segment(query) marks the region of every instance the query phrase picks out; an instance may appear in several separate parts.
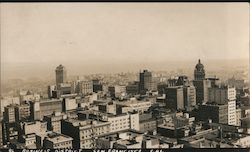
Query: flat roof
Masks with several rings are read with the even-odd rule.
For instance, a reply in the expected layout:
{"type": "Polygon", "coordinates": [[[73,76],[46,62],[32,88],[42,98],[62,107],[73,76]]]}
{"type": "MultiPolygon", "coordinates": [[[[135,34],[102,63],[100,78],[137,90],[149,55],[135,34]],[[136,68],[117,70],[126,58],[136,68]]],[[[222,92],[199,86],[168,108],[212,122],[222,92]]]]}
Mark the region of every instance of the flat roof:
{"type": "Polygon", "coordinates": [[[55,133],[53,132],[54,133],[49,133],[46,139],[46,140],[50,141],[54,143],[59,143],[67,141],[71,141],[74,139],[70,137],[62,134],[55,133]]]}

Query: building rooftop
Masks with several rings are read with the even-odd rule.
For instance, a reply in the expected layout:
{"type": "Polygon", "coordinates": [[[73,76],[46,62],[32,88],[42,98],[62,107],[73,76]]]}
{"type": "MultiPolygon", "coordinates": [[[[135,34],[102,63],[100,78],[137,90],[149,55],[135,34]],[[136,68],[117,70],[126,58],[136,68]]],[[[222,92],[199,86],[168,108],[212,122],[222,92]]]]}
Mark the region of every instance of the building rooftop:
{"type": "Polygon", "coordinates": [[[59,143],[67,141],[71,141],[74,139],[70,137],[65,135],[53,132],[52,133],[48,133],[46,140],[50,141],[54,143],[59,143]]]}
{"type": "Polygon", "coordinates": [[[93,127],[91,126],[95,127],[105,125],[107,125],[111,123],[106,121],[88,120],[90,119],[86,120],[82,120],[69,118],[70,119],[64,120],[67,122],[72,123],[72,125],[76,127],[80,127],[80,129],[85,129],[93,127]]]}
{"type": "Polygon", "coordinates": [[[56,67],[56,70],[65,70],[65,68],[61,63],[60,65],[56,67]]]}
{"type": "Polygon", "coordinates": [[[136,104],[142,104],[145,103],[143,104],[151,103],[150,99],[149,101],[143,100],[126,100],[128,101],[116,102],[116,103],[120,105],[131,106],[129,105],[136,104]]]}
{"type": "Polygon", "coordinates": [[[112,141],[116,139],[120,139],[119,136],[119,135],[124,134],[133,138],[134,137],[138,137],[139,135],[143,135],[144,133],[134,130],[130,129],[126,130],[115,132],[104,134],[98,138],[107,139],[108,139],[112,141]]]}
{"type": "Polygon", "coordinates": [[[244,117],[246,118],[241,118],[242,121],[250,121],[250,117],[244,117]]]}
{"type": "Polygon", "coordinates": [[[134,140],[117,140],[117,143],[121,145],[127,145],[127,146],[136,144],[140,143],[134,140]]]}

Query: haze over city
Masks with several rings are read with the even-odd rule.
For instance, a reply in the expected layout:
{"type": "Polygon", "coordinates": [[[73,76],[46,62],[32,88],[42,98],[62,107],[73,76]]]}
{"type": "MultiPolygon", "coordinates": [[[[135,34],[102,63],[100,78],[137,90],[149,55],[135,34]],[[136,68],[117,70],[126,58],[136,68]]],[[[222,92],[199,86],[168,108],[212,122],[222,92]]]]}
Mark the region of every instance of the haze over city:
{"type": "Polygon", "coordinates": [[[123,4],[115,3],[109,4],[101,3],[97,4],[91,3],[82,4],[80,3],[66,4],[62,3],[58,4],[51,3],[27,4],[1,4],[1,72],[2,80],[9,78],[24,78],[40,76],[49,76],[54,74],[54,69],[58,64],[65,64],[72,74],[108,73],[132,71],[134,72],[144,68],[149,68],[153,70],[168,70],[175,68],[192,68],[199,58],[200,58],[212,68],[219,64],[223,66],[241,65],[248,66],[249,56],[249,26],[248,17],[249,6],[245,4],[221,3],[192,4],[178,3],[161,3],[123,4]]]}

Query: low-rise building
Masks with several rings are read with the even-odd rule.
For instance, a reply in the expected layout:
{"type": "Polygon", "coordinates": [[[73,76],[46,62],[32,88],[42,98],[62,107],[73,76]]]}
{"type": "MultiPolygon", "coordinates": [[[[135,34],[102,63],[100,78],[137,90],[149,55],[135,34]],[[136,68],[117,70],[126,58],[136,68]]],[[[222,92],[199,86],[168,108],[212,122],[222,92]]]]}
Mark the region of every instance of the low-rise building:
{"type": "Polygon", "coordinates": [[[119,132],[106,134],[102,136],[99,137],[96,142],[97,142],[97,148],[112,148],[123,149],[127,149],[142,148],[143,133],[132,130],[124,130],[126,131],[121,131],[119,132]]]}
{"type": "Polygon", "coordinates": [[[96,143],[96,139],[100,136],[109,132],[110,132],[110,122],[99,121],[89,120],[69,119],[62,121],[62,133],[73,138],[73,140],[72,144],[74,149],[85,148],[85,149],[89,149],[94,148],[96,143]]]}
{"type": "Polygon", "coordinates": [[[43,148],[50,149],[71,149],[73,148],[72,145],[73,138],[70,137],[65,135],[53,132],[49,133],[48,134],[44,139],[43,142],[43,148]]]}
{"type": "Polygon", "coordinates": [[[55,112],[57,113],[53,113],[53,114],[48,116],[44,116],[44,119],[47,123],[47,127],[49,131],[52,131],[57,133],[61,133],[61,121],[64,117],[65,115],[55,112]]]}
{"type": "Polygon", "coordinates": [[[135,99],[131,99],[131,100],[119,102],[116,103],[118,113],[125,113],[129,111],[131,112],[136,111],[140,112],[138,113],[144,113],[142,112],[148,111],[148,110],[151,106],[153,103],[150,101],[144,101],[146,100],[140,101],[135,99]]]}

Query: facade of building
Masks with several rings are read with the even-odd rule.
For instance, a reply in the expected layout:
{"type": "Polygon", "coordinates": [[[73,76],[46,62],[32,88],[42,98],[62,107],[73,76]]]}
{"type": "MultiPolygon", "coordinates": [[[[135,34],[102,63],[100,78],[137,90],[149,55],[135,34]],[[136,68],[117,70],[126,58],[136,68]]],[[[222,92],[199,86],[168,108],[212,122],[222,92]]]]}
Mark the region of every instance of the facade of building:
{"type": "Polygon", "coordinates": [[[87,111],[83,111],[78,113],[78,117],[81,119],[85,120],[89,119],[94,120],[100,120],[108,122],[110,122],[110,132],[117,132],[129,129],[138,130],[139,130],[139,113],[137,112],[131,112],[120,114],[114,114],[103,112],[91,110],[87,111]]]}
{"type": "Polygon", "coordinates": [[[147,70],[143,70],[143,72],[140,72],[139,77],[139,87],[140,93],[144,93],[146,91],[151,89],[152,77],[152,73],[147,70]]]}
{"type": "Polygon", "coordinates": [[[48,98],[57,98],[57,90],[56,85],[49,85],[48,88],[48,98]]]}
{"type": "Polygon", "coordinates": [[[72,93],[72,87],[70,83],[61,83],[56,86],[58,86],[57,89],[56,93],[57,91],[57,97],[61,97],[63,95],[67,95],[72,93]]]}
{"type": "Polygon", "coordinates": [[[136,111],[140,113],[142,113],[146,111],[150,108],[153,103],[150,101],[144,101],[132,100],[128,100],[130,101],[118,102],[116,104],[117,111],[120,111],[117,113],[124,113],[136,111]]]}
{"type": "Polygon", "coordinates": [[[31,112],[31,118],[34,120],[42,120],[44,116],[52,115],[55,112],[62,112],[63,109],[62,104],[62,99],[48,99],[46,100],[42,100],[39,102],[30,102],[31,112]]]}
{"type": "Polygon", "coordinates": [[[177,86],[178,77],[173,77],[173,76],[169,79],[168,80],[168,86],[170,87],[177,86]]]}
{"type": "Polygon", "coordinates": [[[107,121],[111,123],[110,126],[110,132],[116,132],[129,129],[139,130],[139,114],[137,113],[130,113],[128,114],[124,114],[113,116],[108,116],[107,121]]]}
{"type": "Polygon", "coordinates": [[[203,79],[201,80],[194,80],[193,83],[194,87],[195,85],[196,91],[196,100],[197,104],[200,104],[207,103],[209,99],[209,89],[211,86],[211,81],[208,79],[203,79]]]}
{"type": "Polygon", "coordinates": [[[4,106],[3,121],[1,122],[2,128],[2,138],[3,144],[7,144],[12,140],[14,140],[18,138],[18,130],[16,126],[17,119],[15,111],[16,106],[19,106],[16,104],[11,104],[9,105],[5,107],[4,106]]]}
{"type": "Polygon", "coordinates": [[[194,74],[194,80],[201,80],[205,79],[205,70],[203,64],[202,65],[199,58],[198,62],[195,67],[194,74]]]}
{"type": "Polygon", "coordinates": [[[0,148],[3,148],[3,129],[2,126],[3,128],[2,123],[2,117],[0,117],[0,148]]]}
{"type": "Polygon", "coordinates": [[[116,106],[111,100],[111,102],[99,104],[98,106],[98,110],[101,112],[105,113],[112,114],[116,115],[116,106]]]}
{"type": "Polygon", "coordinates": [[[90,94],[93,93],[93,82],[91,81],[82,81],[79,83],[80,87],[79,85],[80,89],[80,93],[84,95],[90,94]]]}
{"type": "Polygon", "coordinates": [[[30,113],[31,115],[30,110],[30,105],[27,103],[23,103],[25,104],[21,104],[15,107],[15,112],[17,121],[21,121],[27,119],[25,120],[30,119],[30,113]]]}
{"type": "Polygon", "coordinates": [[[19,136],[33,134],[33,133],[37,135],[45,135],[47,131],[47,122],[45,121],[27,121],[25,122],[21,122],[19,128],[20,126],[20,132],[19,136]]]}
{"type": "Polygon", "coordinates": [[[176,84],[178,86],[182,86],[180,85],[184,86],[188,86],[189,85],[189,81],[187,76],[183,75],[181,76],[179,76],[177,81],[176,84]]]}
{"type": "Polygon", "coordinates": [[[224,86],[220,87],[217,87],[209,88],[209,102],[214,102],[219,104],[223,104],[227,103],[228,100],[236,100],[236,89],[233,87],[224,86]]]}
{"type": "Polygon", "coordinates": [[[47,135],[43,141],[43,148],[48,149],[71,149],[73,148],[72,145],[73,138],[70,137],[65,135],[53,132],[47,135]]]}
{"type": "Polygon", "coordinates": [[[138,129],[142,132],[146,132],[151,131],[152,132],[156,130],[157,128],[157,121],[153,118],[149,119],[141,121],[140,120],[139,126],[140,124],[140,129],[138,129]]]}
{"type": "Polygon", "coordinates": [[[244,80],[240,79],[235,79],[233,76],[232,78],[228,79],[228,85],[231,86],[232,86],[238,89],[244,88],[245,84],[244,80]]]}
{"type": "Polygon", "coordinates": [[[20,98],[18,97],[4,97],[6,98],[1,98],[0,106],[1,114],[2,115],[4,111],[4,108],[9,105],[14,104],[20,104],[20,98]]]}
{"type": "Polygon", "coordinates": [[[167,83],[159,83],[157,86],[157,90],[159,95],[161,95],[165,94],[165,91],[168,86],[167,83]]]}
{"type": "Polygon", "coordinates": [[[236,126],[241,126],[242,110],[241,108],[237,108],[236,111],[236,126]]]}
{"type": "Polygon", "coordinates": [[[236,125],[236,89],[233,87],[224,86],[220,87],[215,87],[209,88],[209,102],[212,102],[220,104],[228,104],[228,124],[231,125],[236,125]]]}
{"type": "Polygon", "coordinates": [[[208,104],[206,105],[201,105],[200,104],[199,109],[195,117],[199,120],[202,121],[207,121],[209,119],[213,120],[211,121],[217,123],[228,124],[228,105],[222,105],[212,104],[208,104]]]}
{"type": "Polygon", "coordinates": [[[44,120],[47,122],[47,126],[48,130],[58,133],[61,133],[61,120],[63,119],[64,115],[60,113],[53,113],[53,114],[48,116],[44,116],[44,120]]]}
{"type": "Polygon", "coordinates": [[[57,66],[55,71],[56,75],[56,83],[57,87],[60,83],[65,83],[67,79],[67,74],[66,69],[63,65],[59,64],[61,65],[57,66]]]}
{"type": "Polygon", "coordinates": [[[241,127],[244,128],[244,132],[250,134],[250,118],[248,117],[244,118],[242,118],[241,121],[241,127]]]}
{"type": "Polygon", "coordinates": [[[126,93],[133,96],[134,95],[140,94],[139,93],[139,82],[135,81],[136,82],[130,83],[126,86],[126,93]]]}
{"type": "Polygon", "coordinates": [[[122,85],[116,85],[114,86],[109,86],[108,89],[109,92],[111,97],[113,98],[117,98],[125,96],[126,92],[126,86],[122,85]]]}
{"type": "Polygon", "coordinates": [[[227,104],[228,106],[228,124],[231,125],[236,125],[237,124],[236,115],[236,101],[234,100],[229,100],[227,104]]]}
{"type": "Polygon", "coordinates": [[[101,83],[98,79],[94,79],[93,81],[92,79],[93,87],[93,92],[98,93],[96,92],[103,91],[103,87],[101,83]]]}
{"type": "Polygon", "coordinates": [[[19,106],[16,104],[12,104],[10,105],[6,106],[8,107],[4,107],[4,116],[3,114],[5,122],[9,123],[13,123],[17,121],[16,114],[15,115],[15,110],[16,106],[19,106]]]}
{"type": "Polygon", "coordinates": [[[111,133],[107,134],[104,136],[100,136],[97,140],[97,148],[106,149],[115,148],[120,149],[118,148],[127,149],[140,148],[142,147],[143,133],[132,130],[127,130],[123,131],[115,133],[111,133]]]}
{"type": "Polygon", "coordinates": [[[39,101],[40,99],[40,95],[38,94],[32,93],[29,91],[26,92],[28,93],[24,95],[20,95],[20,102],[21,104],[26,102],[27,101],[39,101]]]}
{"type": "Polygon", "coordinates": [[[185,86],[183,87],[184,99],[184,106],[186,110],[188,110],[192,107],[196,106],[196,90],[194,86],[185,86]]]}
{"type": "Polygon", "coordinates": [[[77,99],[73,97],[71,98],[63,98],[62,103],[63,112],[65,112],[77,109],[78,105],[77,99]]]}
{"type": "Polygon", "coordinates": [[[84,148],[86,149],[90,149],[95,147],[96,140],[98,139],[98,136],[100,136],[109,132],[110,132],[110,122],[95,121],[85,120],[86,121],[75,119],[68,119],[62,121],[62,133],[73,138],[73,140],[72,144],[74,149],[84,148]]]}
{"type": "Polygon", "coordinates": [[[180,109],[184,109],[184,100],[183,87],[181,86],[173,86],[175,87],[170,87],[166,88],[166,104],[168,108],[177,110],[180,109]]]}

